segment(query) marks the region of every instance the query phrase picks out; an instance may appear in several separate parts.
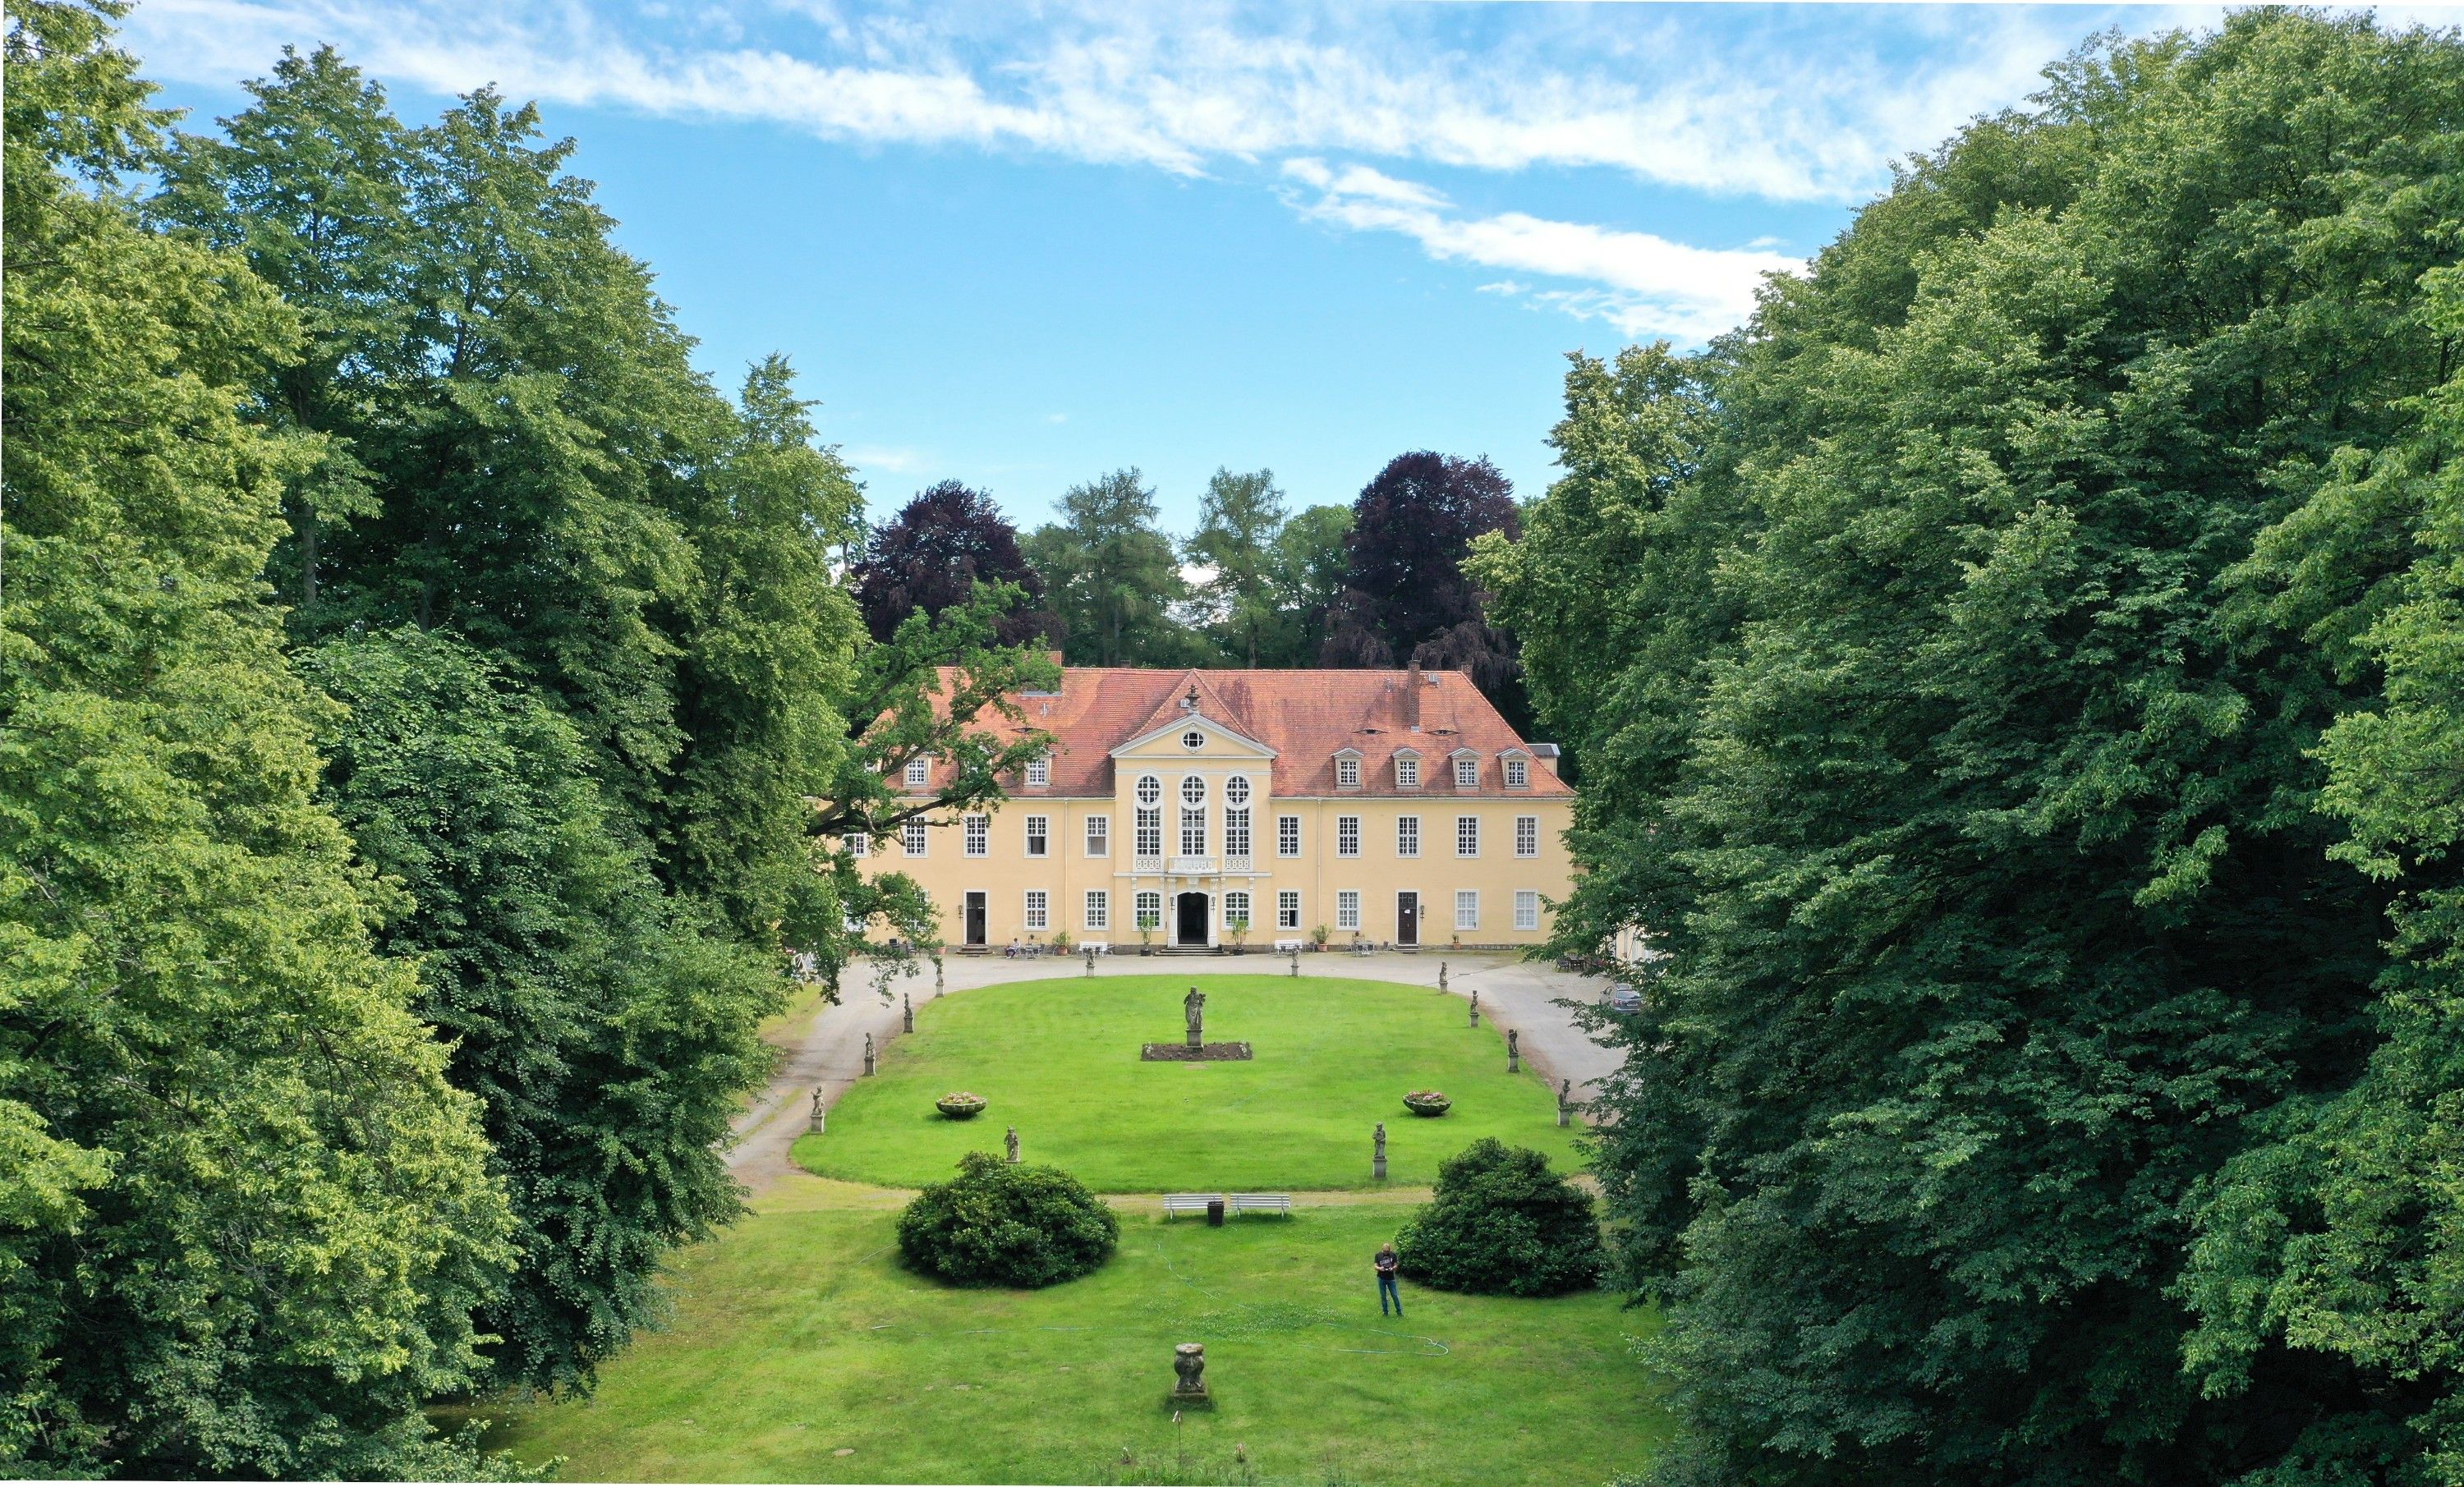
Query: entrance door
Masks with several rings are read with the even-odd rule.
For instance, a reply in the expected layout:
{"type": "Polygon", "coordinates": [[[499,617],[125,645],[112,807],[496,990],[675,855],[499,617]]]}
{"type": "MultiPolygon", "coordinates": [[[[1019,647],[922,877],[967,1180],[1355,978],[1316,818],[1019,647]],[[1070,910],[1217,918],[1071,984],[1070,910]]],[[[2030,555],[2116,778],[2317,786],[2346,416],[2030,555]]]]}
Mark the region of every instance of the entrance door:
{"type": "Polygon", "coordinates": [[[970,947],[984,947],[987,942],[987,908],[986,894],[982,891],[967,891],[964,897],[963,915],[964,944],[970,947]]]}
{"type": "Polygon", "coordinates": [[[1397,894],[1397,946],[1417,946],[1419,942],[1419,901],[1416,891],[1402,891],[1397,894]]]}
{"type": "Polygon", "coordinates": [[[1177,931],[1175,941],[1176,946],[1202,946],[1208,943],[1209,896],[1202,892],[1186,892],[1177,898],[1177,931]]]}

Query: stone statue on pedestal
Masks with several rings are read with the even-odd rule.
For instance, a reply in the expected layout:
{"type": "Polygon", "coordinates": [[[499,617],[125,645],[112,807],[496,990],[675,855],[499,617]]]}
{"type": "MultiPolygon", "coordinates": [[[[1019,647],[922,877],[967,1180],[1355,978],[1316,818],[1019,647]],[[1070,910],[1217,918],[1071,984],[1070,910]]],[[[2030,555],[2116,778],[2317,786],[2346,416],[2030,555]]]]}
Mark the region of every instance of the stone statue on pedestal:
{"type": "Polygon", "coordinates": [[[1441,960],[1438,984],[1440,990],[1444,991],[1448,989],[1448,970],[1446,962],[1441,960]]]}
{"type": "Polygon", "coordinates": [[[1562,1080],[1557,1104],[1557,1125],[1561,1127],[1568,1127],[1571,1123],[1571,1079],[1562,1080]]]}
{"type": "Polygon", "coordinates": [[[1014,1125],[1007,1128],[1005,1140],[1007,1162],[1011,1165],[1018,1165],[1021,1160],[1021,1145],[1019,1133],[1014,1125]]]}
{"type": "Polygon", "coordinates": [[[914,1029],[914,1017],[911,995],[902,992],[903,1028],[905,1032],[912,1033],[914,1029]]]}
{"type": "Polygon", "coordinates": [[[1471,995],[1469,1010],[1469,1025],[1473,1028],[1478,1028],[1480,1019],[1479,1013],[1479,992],[1476,988],[1471,995]]]}
{"type": "Polygon", "coordinates": [[[1519,1073],[1519,1031],[1509,1029],[1507,1038],[1509,1059],[1508,1073],[1519,1073]]]}
{"type": "Polygon", "coordinates": [[[1187,1046],[1194,1049],[1201,1047],[1203,1042],[1202,1028],[1205,995],[1193,985],[1184,1000],[1187,1046]]]}
{"type": "Polygon", "coordinates": [[[872,1034],[867,1033],[865,1037],[864,1057],[864,1071],[867,1076],[874,1075],[876,1069],[874,1039],[872,1034]]]}
{"type": "Polygon", "coordinates": [[[1388,1168],[1386,1128],[1382,1121],[1375,1126],[1374,1141],[1373,1175],[1375,1180],[1384,1181],[1387,1176],[1388,1168]]]}
{"type": "Polygon", "coordinates": [[[823,1086],[816,1085],[811,1096],[809,1117],[809,1130],[815,1133],[821,1133],[825,1128],[825,1090],[823,1086]]]}

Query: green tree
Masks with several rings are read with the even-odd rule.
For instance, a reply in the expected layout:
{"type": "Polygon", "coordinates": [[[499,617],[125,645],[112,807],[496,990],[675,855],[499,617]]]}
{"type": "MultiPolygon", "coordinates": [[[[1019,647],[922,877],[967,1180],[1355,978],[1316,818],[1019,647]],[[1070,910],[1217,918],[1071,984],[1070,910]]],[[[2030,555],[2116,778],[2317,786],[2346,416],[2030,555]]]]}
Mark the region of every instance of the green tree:
{"type": "Polygon", "coordinates": [[[1275,485],[1271,470],[1238,474],[1219,468],[1201,498],[1199,527],[1184,547],[1189,561],[1211,571],[1193,595],[1221,648],[1251,668],[1288,646],[1283,637],[1288,622],[1277,582],[1276,543],[1286,517],[1284,494],[1275,485]]]}
{"type": "Polygon", "coordinates": [[[260,574],[279,532],[283,485],[324,455],[315,435],[252,428],[236,409],[301,347],[298,321],[237,257],[143,231],[118,178],[153,161],[161,120],[109,33],[116,6],[12,4],[6,37],[5,348],[0,348],[8,585],[0,600],[0,1471],[61,1476],[377,1477],[469,1474],[480,1463],[430,1432],[420,1408],[475,1374],[473,1310],[495,1292],[508,1258],[506,1195],[488,1172],[474,1102],[446,1082],[446,1051],[409,1013],[414,967],[372,951],[367,926],[385,899],[331,813],[316,801],[311,725],[325,710],[286,663],[260,574]]]}
{"type": "Polygon", "coordinates": [[[1287,616],[1286,635],[1289,648],[1275,658],[1274,665],[1288,667],[1314,666],[1326,638],[1330,612],[1342,592],[1349,562],[1349,541],[1353,516],[1349,505],[1323,505],[1305,508],[1291,515],[1275,536],[1272,561],[1279,604],[1287,616]]]}
{"type": "Polygon", "coordinates": [[[1571,941],[1640,926],[1659,941],[1598,1160],[1625,1279],[1668,1310],[1647,1352],[1667,1369],[1695,1448],[1666,1475],[1748,1482],[2352,1481],[2435,1476],[2412,1420],[2440,1410],[2446,1383],[2392,1353],[2321,1347],[2326,1317],[2298,1308],[2301,1267],[2333,1204],[2357,1216],[2376,1183],[2357,1165],[2341,1192],[2268,1186],[2305,1160],[2283,1138],[2372,1066],[2389,889],[2328,857],[2345,828],[2319,809],[2346,718],[2378,706],[2353,647],[2405,544],[2365,524],[2343,538],[2339,614],[2297,623],[2271,604],[2270,572],[2324,555],[2297,546],[2255,565],[2263,532],[2314,499],[2354,457],[2410,441],[2453,359],[2419,282],[2455,253],[2464,47],[2445,34],[2384,34],[2368,20],[2254,11],[2207,36],[2101,43],[2057,67],[2030,110],[1978,121],[1905,175],[1801,276],[1773,280],[1750,327],[1691,361],[1642,352],[1569,377],[1565,481],[1475,565],[1569,737],[1591,749],[1571,941]]]}
{"type": "Polygon", "coordinates": [[[1067,625],[1066,655],[1070,664],[1100,666],[1168,666],[1196,664],[1204,655],[1204,643],[1178,620],[1174,609],[1189,597],[1172,540],[1155,528],[1157,511],[1153,494],[1134,469],[1125,469],[1070,489],[1062,498],[1062,520],[1040,527],[1024,543],[1026,555],[1045,581],[1047,601],[1067,625]]]}
{"type": "Polygon", "coordinates": [[[519,1265],[505,1289],[480,1311],[499,1382],[548,1387],[581,1384],[654,1315],[656,1280],[665,1257],[739,1213],[737,1191],[717,1151],[744,1090],[767,1075],[771,1056],[755,1035],[759,1017],[776,1007],[775,977],[732,937],[703,935],[609,824],[574,726],[534,690],[511,683],[456,636],[407,627],[327,643],[303,658],[307,676],[349,711],[326,739],[327,794],[368,863],[409,895],[380,933],[381,948],[423,966],[418,1013],[451,1039],[452,1082],[480,1098],[495,1166],[512,1194],[519,1265]]]}

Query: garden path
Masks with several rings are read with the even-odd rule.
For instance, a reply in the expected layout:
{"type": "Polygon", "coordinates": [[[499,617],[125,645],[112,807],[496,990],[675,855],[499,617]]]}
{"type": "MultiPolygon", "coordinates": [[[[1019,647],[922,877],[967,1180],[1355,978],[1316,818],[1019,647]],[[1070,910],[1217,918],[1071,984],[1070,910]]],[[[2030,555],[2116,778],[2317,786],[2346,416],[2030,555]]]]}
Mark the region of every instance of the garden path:
{"type": "MultiPolygon", "coordinates": [[[[1604,1003],[1611,984],[1605,978],[1573,973],[1505,954],[1425,951],[1418,954],[1381,952],[1361,956],[1330,952],[1304,956],[1303,971],[1320,976],[1394,981],[1436,988],[1441,962],[1448,967],[1449,993],[1462,999],[1478,988],[1485,1025],[1520,1030],[1523,1056],[1549,1082],[1573,1079],[1578,1105],[1617,1064],[1617,1052],[1594,1042],[1558,999],[1604,1003]]],[[[737,1179],[759,1192],[795,1171],[788,1155],[796,1138],[804,1132],[813,1093],[818,1088],[826,1110],[863,1072],[864,1039],[870,1033],[878,1053],[901,1033],[901,992],[922,1003],[934,997],[934,970],[924,961],[910,975],[892,981],[886,1000],[874,991],[865,963],[850,968],[840,1004],[823,1004],[782,1033],[783,1058],[769,1086],[732,1123],[736,1141],[726,1157],[737,1179]]],[[[1018,958],[952,956],[945,960],[945,995],[1024,980],[1085,978],[1084,963],[1077,957],[1018,958]]],[[[1096,959],[1096,975],[1273,975],[1286,966],[1283,956],[1262,955],[1172,957],[1107,956],[1096,959]]]]}

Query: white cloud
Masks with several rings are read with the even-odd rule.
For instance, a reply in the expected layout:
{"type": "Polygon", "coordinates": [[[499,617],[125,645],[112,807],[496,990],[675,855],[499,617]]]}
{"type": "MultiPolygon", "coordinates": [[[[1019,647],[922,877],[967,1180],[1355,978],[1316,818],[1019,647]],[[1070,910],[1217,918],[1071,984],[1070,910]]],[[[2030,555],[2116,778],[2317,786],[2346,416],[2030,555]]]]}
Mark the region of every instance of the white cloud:
{"type": "MultiPolygon", "coordinates": [[[[1881,33],[1944,25],[1924,19],[1869,21],[1877,35],[1860,41],[1851,21],[1808,34],[1755,36],[1770,26],[1712,32],[1676,11],[1506,12],[1475,45],[1444,30],[1462,19],[1442,9],[1268,12],[1203,8],[946,7],[867,15],[789,0],[766,8],[594,7],[565,0],[145,0],[127,22],[131,39],[155,74],[219,83],[262,73],[281,44],[331,40],[378,77],[451,93],[495,80],[516,97],[633,108],[663,116],[766,120],[849,142],[1029,150],[1194,174],[1228,161],[1326,153],[1503,171],[1539,165],[1605,167],[1665,186],[1788,200],[1850,201],[1885,184],[1892,158],[1934,143],[1976,112],[2012,103],[2033,88],[2036,69],[2077,38],[2076,17],[1964,9],[1954,29],[1908,60],[1891,56],[1881,33]]],[[[1406,185],[1357,165],[1338,188],[1357,197],[1406,185]]]]}
{"type": "Polygon", "coordinates": [[[910,472],[924,465],[926,456],[912,448],[853,446],[841,448],[841,456],[859,472],[873,470],[896,474],[910,472]]]}
{"type": "Polygon", "coordinates": [[[1288,163],[1284,173],[1315,188],[1313,197],[1287,197],[1306,218],[1353,230],[1395,232],[1409,236],[1434,258],[1585,282],[1589,288],[1534,292],[1512,278],[1479,288],[1509,296],[1525,295],[1586,319],[1604,319],[1628,337],[1665,335],[1685,342],[1705,339],[1742,321],[1751,312],[1755,290],[1765,274],[1800,268],[1802,260],[1762,249],[1705,250],[1648,233],[1547,219],[1513,210],[1481,217],[1459,214],[1441,192],[1356,166],[1337,172],[1313,159],[1288,163]]]}

